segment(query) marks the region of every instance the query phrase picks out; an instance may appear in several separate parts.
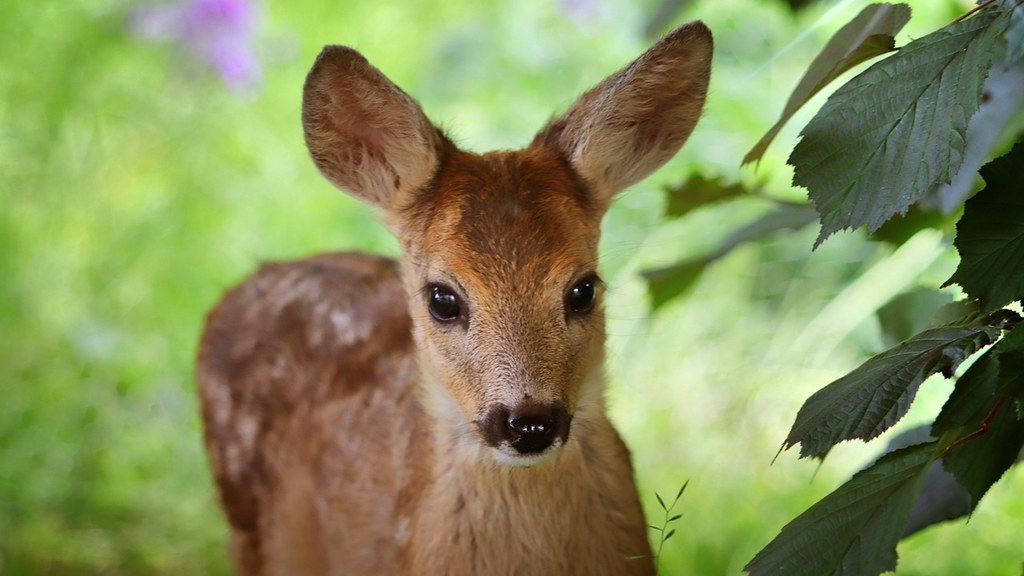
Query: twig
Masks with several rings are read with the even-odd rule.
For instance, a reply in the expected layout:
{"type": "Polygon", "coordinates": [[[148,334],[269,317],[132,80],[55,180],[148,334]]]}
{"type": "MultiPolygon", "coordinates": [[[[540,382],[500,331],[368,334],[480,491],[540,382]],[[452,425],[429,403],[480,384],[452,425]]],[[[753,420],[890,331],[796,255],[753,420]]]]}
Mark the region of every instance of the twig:
{"type": "Polygon", "coordinates": [[[987,0],[979,4],[975,7],[961,16],[954,20],[954,24],[960,22],[968,18],[979,11],[992,4],[997,0],[987,0]]]}
{"type": "Polygon", "coordinates": [[[987,433],[992,421],[1007,400],[1007,396],[1001,396],[990,412],[981,423],[979,429],[961,438],[954,442],[941,454],[940,458],[943,458],[955,449],[987,433]]]}

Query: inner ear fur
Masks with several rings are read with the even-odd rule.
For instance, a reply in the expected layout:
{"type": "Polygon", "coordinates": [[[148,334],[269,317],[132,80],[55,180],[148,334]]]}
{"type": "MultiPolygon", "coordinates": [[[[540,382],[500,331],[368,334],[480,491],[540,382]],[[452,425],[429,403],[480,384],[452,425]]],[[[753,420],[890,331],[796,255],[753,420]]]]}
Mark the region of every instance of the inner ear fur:
{"type": "Polygon", "coordinates": [[[390,213],[402,206],[408,197],[430,180],[437,168],[443,137],[413,100],[356,51],[345,46],[327,46],[321,52],[307,77],[303,91],[302,121],[307,147],[318,170],[335,186],[366,203],[390,213]]]}
{"type": "Polygon", "coordinates": [[[691,134],[702,112],[710,78],[713,43],[711,32],[702,22],[694,21],[676,28],[630,64],[613,74],[578,98],[563,115],[553,120],[537,136],[534,143],[553,147],[562,154],[589,185],[599,201],[607,204],[615,194],[647,177],[676,154],[691,134]]]}

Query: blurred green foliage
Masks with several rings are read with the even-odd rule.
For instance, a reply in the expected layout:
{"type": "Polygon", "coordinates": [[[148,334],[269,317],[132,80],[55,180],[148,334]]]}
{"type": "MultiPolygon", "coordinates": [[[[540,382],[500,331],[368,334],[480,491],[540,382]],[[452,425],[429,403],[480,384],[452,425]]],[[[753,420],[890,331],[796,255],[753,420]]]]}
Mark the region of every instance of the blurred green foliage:
{"type": "MultiPolygon", "coordinates": [[[[873,311],[924,279],[941,282],[953,269],[938,235],[921,234],[898,250],[845,233],[811,253],[813,230],[737,249],[701,278],[690,294],[650,316],[639,271],[704,251],[737,224],[767,209],[757,201],[702,209],[677,222],[663,223],[663,186],[677,184],[695,171],[760,185],[777,199],[801,199],[783,163],[796,129],[784,129],[757,169],[738,169],[741,156],[774,121],[798,77],[828,36],[864,6],[862,2],[814,5],[795,16],[781,1],[689,2],[671,21],[648,23],[659,3],[618,0],[384,3],[375,0],[272,2],[262,5],[252,46],[262,66],[262,81],[246,89],[230,88],[180,43],[150,39],[132,30],[132,16],[141,4],[124,0],[4,1],[0,13],[0,574],[227,574],[223,525],[202,450],[191,368],[204,314],[221,292],[262,260],[298,257],[319,251],[350,248],[396,253],[395,243],[366,209],[327,186],[305,156],[298,118],[303,76],[323,43],[352,44],[421,102],[428,114],[470,150],[521,146],[552,113],[646,47],[645,26],[662,31],[684,20],[703,18],[716,34],[716,64],[707,113],[687,147],[666,169],[622,198],[605,221],[605,275],[609,277],[610,399],[615,420],[632,448],[641,492],[650,513],[658,510],[653,491],[672,494],[687,478],[691,482],[676,510],[683,514],[661,564],[662,574],[735,574],[789,520],[871,458],[870,448],[841,445],[821,470],[786,453],[769,466],[802,399],[883,346],[873,311]]],[[[1024,511],[1016,471],[992,490],[965,530],[929,529],[901,546],[901,574],[1010,573],[1024,560],[1016,537],[1024,511]]],[[[921,0],[905,35],[910,37],[953,19],[965,5],[921,0]]],[[[949,391],[940,386],[917,401],[931,413],[949,391]]]]}

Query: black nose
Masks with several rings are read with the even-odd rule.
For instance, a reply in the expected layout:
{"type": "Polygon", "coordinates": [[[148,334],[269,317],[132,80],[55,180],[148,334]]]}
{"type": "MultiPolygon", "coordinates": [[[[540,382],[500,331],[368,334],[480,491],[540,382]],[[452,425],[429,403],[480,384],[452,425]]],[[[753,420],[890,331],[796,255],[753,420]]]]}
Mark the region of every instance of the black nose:
{"type": "Polygon", "coordinates": [[[545,411],[532,410],[509,415],[507,423],[511,444],[516,451],[523,454],[539,453],[545,450],[554,442],[556,430],[556,419],[552,411],[545,411]]]}
{"type": "Polygon", "coordinates": [[[567,440],[570,418],[565,408],[559,405],[524,404],[511,409],[505,406],[496,406],[489,410],[487,415],[478,424],[486,442],[495,447],[508,442],[519,454],[538,454],[550,447],[556,439],[567,440]]]}

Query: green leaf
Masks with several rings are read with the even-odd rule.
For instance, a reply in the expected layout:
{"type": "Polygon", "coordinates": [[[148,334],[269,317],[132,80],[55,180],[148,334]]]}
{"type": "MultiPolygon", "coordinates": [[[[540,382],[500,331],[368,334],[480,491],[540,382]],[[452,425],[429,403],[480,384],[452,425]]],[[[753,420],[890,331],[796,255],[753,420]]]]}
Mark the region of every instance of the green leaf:
{"type": "MultiPolygon", "coordinates": [[[[917,287],[895,296],[879,309],[876,314],[879,318],[879,325],[882,330],[882,337],[887,346],[893,346],[935,324],[936,313],[944,306],[952,302],[953,296],[947,291],[941,292],[933,288],[917,287]]],[[[960,315],[955,318],[961,318],[965,315],[960,315]]]]}
{"type": "Polygon", "coordinates": [[[1001,26],[994,24],[1003,12],[991,7],[973,17],[945,27],[908,44],[892,57],[878,62],[836,91],[802,132],[802,137],[788,160],[795,168],[794,184],[805,187],[821,216],[822,228],[815,246],[839,229],[866,225],[872,233],[895,214],[901,214],[938,184],[948,183],[959,169],[965,150],[965,134],[969,119],[979,108],[982,86],[1000,43],[1001,26]]]}
{"type": "Polygon", "coordinates": [[[706,266],[722,256],[712,255],[691,260],[684,261],[667,267],[642,271],[642,275],[648,283],[648,291],[653,309],[659,308],[676,297],[689,291],[699,278],[706,266]]]}
{"type": "Polygon", "coordinates": [[[943,465],[971,495],[971,510],[975,507],[991,485],[995,483],[1016,460],[1024,443],[1024,426],[1006,397],[996,396],[1003,376],[1018,378],[1020,373],[1000,365],[1003,340],[976,362],[958,381],[954,391],[940,413],[933,426],[933,436],[959,431],[958,437],[962,443],[956,443],[943,458],[943,465]]]}
{"type": "Polygon", "coordinates": [[[1005,36],[1007,43],[1006,63],[1011,65],[1024,59],[1024,7],[1018,1],[1016,6],[1010,16],[1010,22],[1006,31],[1005,36]]]}
{"type": "Polygon", "coordinates": [[[979,427],[984,419],[991,411],[998,399],[995,395],[996,384],[999,378],[999,361],[992,348],[977,360],[957,381],[953,392],[947,400],[932,426],[931,436],[938,438],[949,432],[958,432],[957,439],[973,432],[979,427]]]}
{"type": "Polygon", "coordinates": [[[1020,401],[1024,400],[1024,329],[1019,330],[1015,329],[1008,334],[1004,336],[997,346],[1001,368],[996,393],[1013,398],[1020,401]]]}
{"type": "Polygon", "coordinates": [[[909,291],[899,294],[876,311],[884,342],[890,348],[934,324],[937,311],[952,301],[953,297],[948,291],[942,292],[932,288],[918,287],[909,291]]]}
{"type": "Polygon", "coordinates": [[[961,263],[946,284],[959,283],[970,296],[979,300],[983,308],[989,310],[999,308],[1010,302],[1024,299],[1024,203],[1024,181],[1020,167],[1024,165],[1024,142],[1018,142],[1009,153],[991,162],[980,170],[987,185],[984,190],[966,202],[964,214],[957,226],[957,235],[954,243],[961,256],[961,263]]]}
{"type": "MultiPolygon", "coordinates": [[[[1024,106],[1024,60],[1010,66],[993,66],[985,82],[983,90],[983,101],[978,111],[970,120],[967,128],[965,150],[962,163],[958,171],[949,183],[937,186],[922,197],[915,207],[924,210],[935,210],[945,214],[954,215],[970,195],[978,190],[978,172],[991,158],[997,146],[1005,141],[1007,133],[1013,134],[1019,125],[1014,120],[1024,106]]],[[[876,234],[887,228],[888,222],[876,234]]]]}
{"type": "Polygon", "coordinates": [[[1019,420],[1012,404],[1007,402],[1000,405],[998,410],[990,421],[984,434],[952,450],[943,460],[944,469],[954,475],[959,483],[971,493],[971,509],[973,510],[987,491],[1017,460],[1024,443],[1024,424],[1019,420]]]}
{"type": "Polygon", "coordinates": [[[821,500],[784,527],[776,538],[757,554],[744,569],[752,575],[823,576],[831,574],[875,575],[895,568],[897,556],[895,550],[926,472],[935,455],[935,442],[912,446],[886,454],[870,467],[857,473],[851,480],[821,500]]]}
{"type": "Polygon", "coordinates": [[[959,379],[953,392],[932,427],[932,435],[955,433],[957,441],[943,458],[943,465],[971,495],[972,510],[987,491],[1017,460],[1024,443],[1024,425],[1015,405],[1024,384],[1024,330],[1013,329],[980,359],[959,379]]]}
{"type": "Polygon", "coordinates": [[[923,229],[931,228],[943,231],[952,231],[957,220],[957,216],[944,213],[938,209],[923,209],[919,204],[910,207],[905,214],[895,216],[888,220],[873,233],[870,238],[874,240],[888,243],[894,246],[900,246],[923,229]]]}
{"type": "Polygon", "coordinates": [[[726,184],[721,177],[708,178],[696,173],[679,186],[666,188],[668,203],[666,210],[666,216],[678,218],[698,208],[737,197],[754,193],[738,183],[726,184]]]}
{"type": "Polygon", "coordinates": [[[801,457],[821,454],[839,442],[852,439],[871,440],[897,422],[908,410],[920,385],[928,376],[940,372],[949,378],[964,359],[997,339],[1005,325],[1020,320],[1014,312],[1004,310],[982,317],[974,316],[950,325],[926,330],[903,343],[871,358],[853,371],[816,392],[802,405],[782,449],[787,449],[799,443],[801,457]]]}
{"type": "Polygon", "coordinates": [[[779,119],[743,158],[742,165],[759,159],[784,125],[796,111],[823,88],[842,74],[858,64],[891,51],[895,48],[895,36],[910,18],[910,8],[905,4],[873,4],[866,7],[852,20],[836,32],[812,63],[789,98],[779,119]]]}
{"type": "Polygon", "coordinates": [[[816,214],[811,206],[799,204],[782,204],[779,208],[734,231],[709,253],[703,256],[683,261],[666,267],[642,271],[642,275],[648,283],[648,289],[654,309],[660,307],[675,297],[688,291],[693,285],[707,266],[726,255],[742,243],[756,240],[778,231],[788,229],[799,229],[815,220],[816,214]]]}
{"type": "Polygon", "coordinates": [[[676,496],[673,501],[673,507],[677,501],[680,499],[683,494],[688,486],[689,480],[686,480],[681,486],[676,496]]]}

